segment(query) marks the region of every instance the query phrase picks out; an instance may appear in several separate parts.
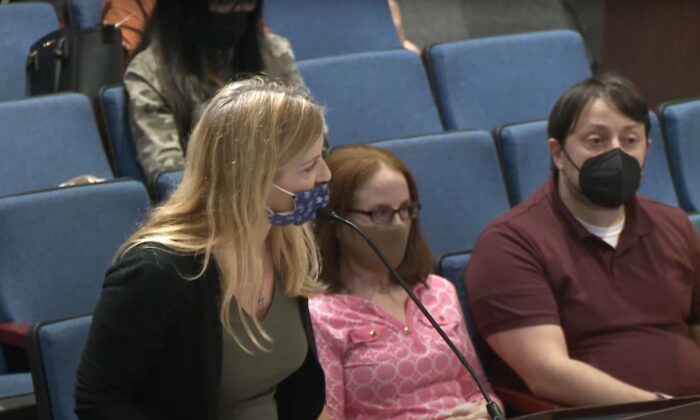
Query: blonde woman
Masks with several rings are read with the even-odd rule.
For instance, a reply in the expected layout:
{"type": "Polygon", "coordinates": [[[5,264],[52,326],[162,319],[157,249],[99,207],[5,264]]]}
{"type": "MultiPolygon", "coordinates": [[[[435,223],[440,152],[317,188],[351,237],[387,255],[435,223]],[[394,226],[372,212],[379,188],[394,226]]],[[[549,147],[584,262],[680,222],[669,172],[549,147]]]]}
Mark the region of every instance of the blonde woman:
{"type": "Polygon", "coordinates": [[[306,298],[323,288],[317,280],[319,259],[312,232],[304,223],[312,218],[316,209],[327,203],[330,172],[321,156],[324,122],[321,109],[311,101],[305,91],[257,79],[224,86],[208,104],[191,137],[182,183],[166,203],[159,207],[120,249],[115,263],[109,270],[78,371],[76,393],[76,412],[80,419],[316,419],[323,405],[324,378],[316,357],[306,298]]]}

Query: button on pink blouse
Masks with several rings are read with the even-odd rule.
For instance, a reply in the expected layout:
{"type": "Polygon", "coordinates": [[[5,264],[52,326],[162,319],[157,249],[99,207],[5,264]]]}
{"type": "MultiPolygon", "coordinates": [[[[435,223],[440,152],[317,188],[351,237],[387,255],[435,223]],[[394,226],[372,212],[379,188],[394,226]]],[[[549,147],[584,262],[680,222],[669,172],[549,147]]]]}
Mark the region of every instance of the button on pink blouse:
{"type": "MultiPolygon", "coordinates": [[[[456,406],[483,398],[467,371],[412,301],[408,299],[406,309],[406,326],[375,304],[361,297],[345,294],[329,294],[311,298],[309,305],[318,351],[318,356],[326,377],[326,404],[333,419],[375,418],[388,419],[418,419],[446,417],[456,406]]],[[[415,293],[483,379],[484,375],[468,336],[454,286],[441,276],[429,275],[426,286],[421,284],[414,287],[415,293]]]]}

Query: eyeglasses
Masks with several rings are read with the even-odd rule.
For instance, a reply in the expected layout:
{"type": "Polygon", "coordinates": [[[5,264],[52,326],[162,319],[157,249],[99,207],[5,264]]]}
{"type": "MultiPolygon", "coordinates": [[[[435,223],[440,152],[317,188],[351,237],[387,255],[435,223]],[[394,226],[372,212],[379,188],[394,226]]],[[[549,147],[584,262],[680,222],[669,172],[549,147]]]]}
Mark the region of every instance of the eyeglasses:
{"type": "Polygon", "coordinates": [[[401,220],[404,221],[411,219],[415,219],[419,214],[421,208],[421,204],[416,202],[413,202],[402,205],[398,210],[387,206],[380,206],[373,210],[369,211],[354,209],[349,209],[348,212],[363,214],[369,217],[372,222],[376,224],[388,224],[392,222],[394,215],[398,213],[401,220]]]}

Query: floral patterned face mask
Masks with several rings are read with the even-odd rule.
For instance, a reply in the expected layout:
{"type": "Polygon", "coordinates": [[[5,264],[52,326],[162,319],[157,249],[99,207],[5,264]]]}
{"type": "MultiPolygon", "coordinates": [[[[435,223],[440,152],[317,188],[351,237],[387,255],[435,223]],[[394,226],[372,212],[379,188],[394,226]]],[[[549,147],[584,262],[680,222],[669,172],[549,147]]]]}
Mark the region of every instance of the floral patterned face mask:
{"type": "Polygon", "coordinates": [[[274,212],[268,208],[269,215],[268,215],[270,223],[275,226],[300,225],[305,223],[315,218],[315,214],[318,209],[326,206],[329,199],[329,192],[328,183],[323,182],[318,184],[312,189],[295,193],[292,193],[278,186],[273,184],[274,187],[294,198],[294,210],[289,212],[274,212]]]}

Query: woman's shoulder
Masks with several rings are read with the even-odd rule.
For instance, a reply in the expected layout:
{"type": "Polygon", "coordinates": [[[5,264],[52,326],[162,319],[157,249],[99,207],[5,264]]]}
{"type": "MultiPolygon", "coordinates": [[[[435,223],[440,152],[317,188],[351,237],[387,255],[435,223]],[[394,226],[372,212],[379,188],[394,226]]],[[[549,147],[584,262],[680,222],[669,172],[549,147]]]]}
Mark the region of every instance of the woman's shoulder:
{"type": "Polygon", "coordinates": [[[290,41],[285,37],[269,32],[260,34],[260,44],[263,51],[271,55],[280,57],[283,56],[289,56],[294,57],[293,50],[290,41]]]}
{"type": "Polygon", "coordinates": [[[445,278],[435,274],[429,274],[419,294],[422,299],[436,300],[441,303],[450,303],[458,301],[457,292],[454,284],[445,278]]]}
{"type": "Polygon", "coordinates": [[[177,252],[159,244],[151,243],[144,243],[131,248],[118,258],[108,270],[105,286],[127,285],[157,293],[164,289],[173,290],[173,286],[183,286],[187,281],[195,278],[202,270],[202,257],[195,254],[186,254],[177,252]]]}
{"type": "Polygon", "coordinates": [[[426,280],[426,285],[431,289],[433,289],[439,292],[445,291],[453,293],[456,293],[456,289],[453,283],[445,278],[436,274],[429,274],[426,280]]]}
{"type": "Polygon", "coordinates": [[[155,77],[157,66],[156,60],[155,45],[149,45],[149,46],[137,53],[130,61],[125,72],[125,80],[129,80],[130,77],[139,76],[143,78],[147,78],[152,75],[155,77]]]}
{"type": "Polygon", "coordinates": [[[308,299],[308,303],[310,311],[315,312],[333,311],[335,307],[336,308],[347,306],[346,299],[346,295],[342,294],[334,293],[321,293],[313,296],[308,299]]]}
{"type": "Polygon", "coordinates": [[[310,314],[314,320],[321,322],[330,323],[350,317],[357,317],[362,310],[362,303],[360,298],[348,294],[338,293],[325,293],[311,297],[308,302],[310,314]]]}

